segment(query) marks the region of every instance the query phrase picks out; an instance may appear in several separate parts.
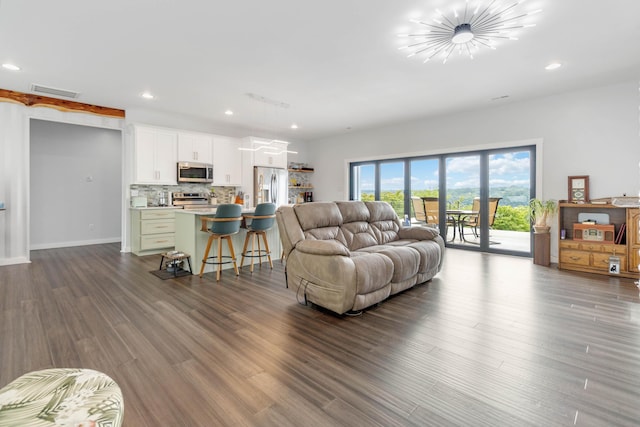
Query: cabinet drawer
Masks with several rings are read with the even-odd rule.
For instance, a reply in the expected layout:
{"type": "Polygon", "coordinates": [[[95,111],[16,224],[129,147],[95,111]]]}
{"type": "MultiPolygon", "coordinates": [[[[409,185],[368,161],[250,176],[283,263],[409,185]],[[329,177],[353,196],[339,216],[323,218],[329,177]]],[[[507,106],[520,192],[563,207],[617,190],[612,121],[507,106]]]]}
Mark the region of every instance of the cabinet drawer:
{"type": "Polygon", "coordinates": [[[171,209],[164,210],[141,210],[141,220],[158,219],[170,219],[175,218],[175,210],[171,209]]]}
{"type": "MultiPolygon", "coordinates": [[[[609,259],[610,255],[603,253],[593,253],[593,261],[592,266],[601,270],[608,272],[609,270],[609,259]]],[[[627,261],[625,256],[615,255],[620,257],[620,265],[623,270],[626,265],[627,261]]]]}
{"type": "Polygon", "coordinates": [[[580,242],[575,241],[571,240],[560,240],[559,244],[560,248],[565,249],[572,249],[579,250],[580,248],[580,242]]]}
{"type": "Polygon", "coordinates": [[[171,233],[166,234],[158,234],[150,236],[141,236],[141,250],[146,250],[164,248],[175,247],[175,234],[171,233]]]}
{"type": "Polygon", "coordinates": [[[560,262],[563,263],[579,265],[588,267],[590,264],[590,253],[581,251],[569,250],[563,250],[560,254],[560,262]]]}
{"type": "Polygon", "coordinates": [[[149,220],[141,222],[141,235],[145,235],[167,233],[175,233],[175,221],[171,220],[167,221],[163,220],[149,220]]]}
{"type": "Polygon", "coordinates": [[[625,246],[609,244],[598,243],[592,242],[594,243],[586,243],[582,242],[579,249],[587,251],[613,254],[615,253],[624,255],[626,252],[626,248],[625,246]]]}

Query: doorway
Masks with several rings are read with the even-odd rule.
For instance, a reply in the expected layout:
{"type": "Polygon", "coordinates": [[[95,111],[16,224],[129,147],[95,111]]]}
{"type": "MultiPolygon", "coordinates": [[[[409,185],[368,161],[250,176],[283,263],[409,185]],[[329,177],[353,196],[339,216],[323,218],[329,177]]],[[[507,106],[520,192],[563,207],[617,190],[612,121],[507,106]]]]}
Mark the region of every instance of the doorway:
{"type": "Polygon", "coordinates": [[[531,256],[531,237],[528,216],[528,202],[535,192],[535,147],[521,147],[521,148],[489,150],[468,154],[447,156],[445,162],[447,214],[457,226],[457,237],[449,242],[454,245],[470,249],[477,248],[484,251],[526,255],[531,256]]]}
{"type": "Polygon", "coordinates": [[[29,236],[30,250],[118,242],[122,239],[122,134],[120,130],[108,129],[35,119],[30,119],[30,231],[29,236]]]}

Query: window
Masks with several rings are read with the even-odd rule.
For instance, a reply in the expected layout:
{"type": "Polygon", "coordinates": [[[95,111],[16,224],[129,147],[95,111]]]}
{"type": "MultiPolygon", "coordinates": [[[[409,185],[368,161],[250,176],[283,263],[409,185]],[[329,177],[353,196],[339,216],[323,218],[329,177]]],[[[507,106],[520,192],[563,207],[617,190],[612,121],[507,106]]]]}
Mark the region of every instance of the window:
{"type": "Polygon", "coordinates": [[[413,223],[435,223],[446,238],[447,245],[469,249],[531,256],[531,238],[527,211],[528,201],[535,193],[535,146],[528,146],[419,157],[351,163],[351,200],[380,200],[389,202],[401,218],[408,214],[413,223]]]}

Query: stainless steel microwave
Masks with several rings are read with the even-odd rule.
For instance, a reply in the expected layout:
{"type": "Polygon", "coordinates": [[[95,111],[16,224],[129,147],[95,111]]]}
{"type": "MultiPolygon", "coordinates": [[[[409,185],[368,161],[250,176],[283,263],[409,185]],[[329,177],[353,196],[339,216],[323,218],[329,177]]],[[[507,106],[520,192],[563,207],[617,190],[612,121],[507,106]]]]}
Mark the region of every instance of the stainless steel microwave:
{"type": "Polygon", "coordinates": [[[211,164],[191,162],[178,162],[177,167],[177,172],[178,182],[213,183],[213,165],[211,164]]]}

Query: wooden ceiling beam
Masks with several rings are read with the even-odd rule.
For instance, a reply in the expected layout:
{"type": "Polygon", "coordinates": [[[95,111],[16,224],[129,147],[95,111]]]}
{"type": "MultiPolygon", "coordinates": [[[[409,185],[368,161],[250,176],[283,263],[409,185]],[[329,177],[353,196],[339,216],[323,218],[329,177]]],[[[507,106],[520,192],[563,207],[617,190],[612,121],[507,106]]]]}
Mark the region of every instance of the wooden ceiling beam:
{"type": "Polygon", "coordinates": [[[125,110],[99,106],[72,101],[14,91],[0,89],[0,102],[10,102],[22,104],[29,107],[48,107],[67,112],[80,112],[110,117],[121,118],[125,118],[125,110]]]}

